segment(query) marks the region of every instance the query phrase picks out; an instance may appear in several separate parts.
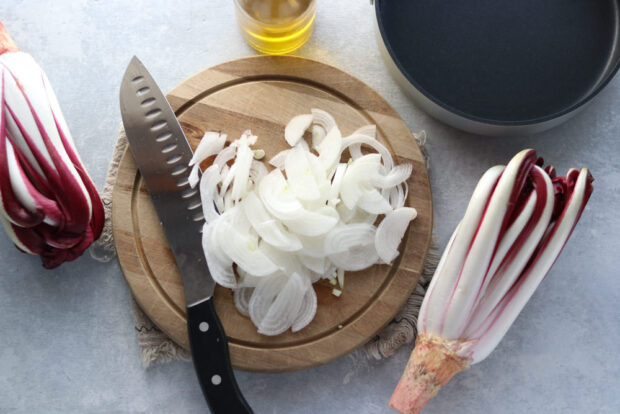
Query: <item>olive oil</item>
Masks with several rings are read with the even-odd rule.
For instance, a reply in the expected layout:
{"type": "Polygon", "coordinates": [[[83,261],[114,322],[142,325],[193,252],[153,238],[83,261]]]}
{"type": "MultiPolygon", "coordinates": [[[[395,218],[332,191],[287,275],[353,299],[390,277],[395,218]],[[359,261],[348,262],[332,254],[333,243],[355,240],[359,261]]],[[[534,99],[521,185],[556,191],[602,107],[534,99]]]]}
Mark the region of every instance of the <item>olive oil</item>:
{"type": "Polygon", "coordinates": [[[272,54],[283,54],[292,52],[302,46],[308,39],[312,33],[316,11],[315,0],[235,0],[237,17],[242,33],[248,44],[261,53],[272,54]]]}

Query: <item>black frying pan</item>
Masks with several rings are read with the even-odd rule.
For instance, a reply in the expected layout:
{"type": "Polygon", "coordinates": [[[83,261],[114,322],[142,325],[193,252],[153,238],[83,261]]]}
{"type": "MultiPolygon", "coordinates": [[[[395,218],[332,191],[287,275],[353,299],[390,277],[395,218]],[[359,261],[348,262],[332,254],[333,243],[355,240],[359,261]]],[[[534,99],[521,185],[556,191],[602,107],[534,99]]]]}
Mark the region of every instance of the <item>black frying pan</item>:
{"type": "Polygon", "coordinates": [[[467,131],[488,135],[530,134],[548,129],[568,119],[593,98],[612,78],[620,66],[619,35],[619,0],[374,0],[379,45],[394,76],[424,110],[445,123],[467,131]]]}

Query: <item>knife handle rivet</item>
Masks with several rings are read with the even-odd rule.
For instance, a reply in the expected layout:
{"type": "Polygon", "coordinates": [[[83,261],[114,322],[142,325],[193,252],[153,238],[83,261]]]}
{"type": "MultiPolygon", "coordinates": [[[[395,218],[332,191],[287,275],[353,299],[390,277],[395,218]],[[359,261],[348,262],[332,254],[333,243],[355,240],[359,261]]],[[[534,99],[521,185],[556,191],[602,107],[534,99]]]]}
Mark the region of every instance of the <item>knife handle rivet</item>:
{"type": "Polygon", "coordinates": [[[217,375],[213,375],[211,379],[212,384],[217,386],[221,384],[221,378],[220,376],[216,374],[217,375]]]}
{"type": "Polygon", "coordinates": [[[199,325],[199,330],[202,332],[207,332],[209,328],[209,324],[206,322],[201,322],[199,325]]]}

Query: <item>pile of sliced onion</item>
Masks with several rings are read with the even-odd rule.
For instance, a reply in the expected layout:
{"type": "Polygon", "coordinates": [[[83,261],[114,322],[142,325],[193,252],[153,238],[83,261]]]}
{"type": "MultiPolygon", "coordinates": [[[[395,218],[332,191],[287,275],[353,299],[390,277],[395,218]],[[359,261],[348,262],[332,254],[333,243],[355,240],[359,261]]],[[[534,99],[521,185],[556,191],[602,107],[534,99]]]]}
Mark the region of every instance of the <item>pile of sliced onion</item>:
{"type": "Polygon", "coordinates": [[[205,221],[203,232],[203,247],[212,277],[218,284],[234,290],[235,305],[242,314],[249,316],[262,335],[277,335],[289,329],[295,332],[309,324],[317,311],[317,299],[312,284],[321,279],[328,279],[340,288],[333,290],[334,295],[341,296],[344,285],[344,271],[360,271],[377,263],[390,264],[398,255],[398,248],[409,223],[417,216],[414,208],[404,206],[407,195],[407,180],[413,171],[410,164],[395,165],[389,150],[375,139],[375,126],[364,126],[344,139],[332,116],[323,110],[313,109],[312,113],[295,116],[285,128],[285,140],[292,147],[275,155],[269,162],[269,169],[261,160],[264,151],[252,149],[258,139],[249,130],[226,147],[226,135],[207,131],[190,164],[193,169],[190,182],[194,187],[199,181],[205,221]],[[215,161],[200,175],[200,164],[213,155],[215,161]],[[305,131],[312,128],[311,146],[303,138],[305,131]],[[362,151],[362,145],[373,152],[362,151]]]}

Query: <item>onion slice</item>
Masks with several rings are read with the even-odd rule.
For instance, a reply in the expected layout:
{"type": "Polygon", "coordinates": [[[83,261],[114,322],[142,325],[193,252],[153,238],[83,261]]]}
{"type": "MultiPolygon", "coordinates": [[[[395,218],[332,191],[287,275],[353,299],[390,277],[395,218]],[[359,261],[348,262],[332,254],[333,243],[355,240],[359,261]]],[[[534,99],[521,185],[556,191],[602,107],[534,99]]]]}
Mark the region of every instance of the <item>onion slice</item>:
{"type": "Polygon", "coordinates": [[[414,208],[406,207],[401,208],[388,212],[377,228],[375,236],[375,247],[380,258],[383,262],[389,264],[398,256],[398,247],[410,222],[417,216],[417,212],[414,208]]]}
{"type": "Polygon", "coordinates": [[[355,134],[342,139],[342,145],[341,152],[348,148],[355,145],[364,144],[369,146],[375,150],[380,154],[383,161],[383,165],[387,170],[391,170],[394,166],[393,159],[388,149],[376,140],[367,136],[358,134],[355,134]]]}
{"type": "Polygon", "coordinates": [[[221,249],[214,236],[215,227],[216,223],[206,223],[203,227],[202,240],[202,244],[210,274],[215,282],[225,287],[231,288],[235,288],[237,284],[232,267],[232,261],[221,249]]]}
{"type": "Polygon", "coordinates": [[[406,181],[411,175],[413,167],[411,163],[407,163],[398,165],[391,169],[387,174],[383,175],[379,175],[374,179],[373,184],[380,188],[387,188],[394,187],[406,181]]]}
{"type": "Polygon", "coordinates": [[[333,117],[327,112],[323,110],[314,108],[311,111],[313,118],[313,123],[323,129],[324,133],[329,133],[332,128],[336,127],[336,123],[333,117]]]}
{"type": "Polygon", "coordinates": [[[215,164],[209,167],[203,174],[203,178],[200,182],[200,192],[203,214],[207,223],[214,221],[219,217],[219,212],[216,208],[214,198],[217,189],[217,185],[220,180],[219,166],[215,164]]]}
{"type": "Polygon", "coordinates": [[[347,251],[330,255],[329,258],[337,267],[347,271],[359,271],[370,267],[378,261],[378,255],[373,241],[371,241],[362,245],[353,247],[347,251]]]}
{"type": "Polygon", "coordinates": [[[313,125],[312,130],[312,147],[316,150],[326,135],[326,131],[321,126],[317,125],[313,125]]]}
{"type": "Polygon", "coordinates": [[[319,154],[319,159],[326,171],[331,171],[340,158],[341,154],[341,146],[342,138],[341,133],[337,126],[334,126],[327,134],[318,146],[317,151],[319,154]]]}
{"type": "Polygon", "coordinates": [[[235,290],[234,291],[233,299],[235,306],[240,313],[245,316],[249,316],[249,303],[252,295],[254,291],[254,287],[243,287],[235,290]]]}
{"type": "Polygon", "coordinates": [[[293,148],[302,138],[304,133],[308,128],[312,122],[313,118],[313,114],[305,114],[296,116],[289,121],[285,128],[285,138],[288,144],[293,148]]]}
{"type": "Polygon", "coordinates": [[[318,186],[316,178],[310,165],[309,156],[314,156],[300,147],[296,147],[288,151],[285,161],[284,168],[286,173],[287,181],[296,197],[301,200],[314,200],[319,199],[321,195],[318,186]]]}
{"type": "MultiPolygon", "coordinates": [[[[371,139],[376,139],[376,125],[367,125],[362,127],[355,131],[352,135],[353,136],[359,135],[367,137],[371,139]]],[[[363,155],[361,149],[361,143],[357,143],[349,146],[349,151],[351,156],[354,160],[361,157],[363,155]]]]}
{"type": "Polygon", "coordinates": [[[302,214],[297,219],[291,220],[283,220],[283,222],[289,229],[298,234],[304,236],[310,236],[310,237],[323,235],[332,229],[337,223],[340,217],[334,207],[324,206],[316,211],[303,210],[302,214]]]}
{"type": "Polygon", "coordinates": [[[279,221],[275,220],[267,211],[258,197],[254,192],[250,192],[246,197],[243,203],[244,213],[260,237],[265,241],[273,246],[286,251],[297,251],[301,249],[302,245],[300,239],[295,235],[286,230],[279,221]]]}
{"type": "Polygon", "coordinates": [[[289,148],[288,150],[284,150],[278,153],[269,160],[269,164],[273,166],[278,169],[283,170],[285,166],[285,161],[288,155],[288,154],[291,150],[289,148]]]}
{"type": "Polygon", "coordinates": [[[378,154],[368,154],[354,161],[348,166],[343,178],[341,186],[340,197],[347,208],[352,209],[356,206],[360,198],[364,195],[366,191],[371,189],[370,183],[379,172],[381,156],[378,154]]]}
{"type": "Polygon", "coordinates": [[[272,261],[260,251],[257,244],[251,237],[236,230],[231,224],[224,220],[217,220],[215,230],[215,236],[220,246],[226,246],[226,254],[239,266],[247,272],[255,276],[264,276],[272,274],[276,272],[278,268],[272,261]]]}
{"type": "Polygon", "coordinates": [[[317,298],[314,289],[311,287],[306,290],[301,303],[300,308],[296,317],[292,324],[291,328],[292,332],[297,332],[305,327],[313,320],[317,310],[317,298]]]}
{"type": "Polygon", "coordinates": [[[231,196],[234,201],[238,201],[246,192],[250,175],[250,171],[254,156],[254,152],[249,147],[247,135],[244,134],[237,142],[237,153],[234,165],[236,167],[232,187],[231,196]]]}
{"type": "Polygon", "coordinates": [[[295,196],[291,190],[289,185],[279,169],[275,169],[262,179],[259,185],[259,195],[267,210],[278,219],[283,219],[294,220],[303,215],[303,206],[295,196]]]}
{"type": "Polygon", "coordinates": [[[345,252],[357,246],[368,244],[375,239],[376,228],[372,224],[364,223],[354,223],[356,224],[340,225],[329,232],[325,237],[324,248],[325,253],[329,255],[336,253],[345,252]]]}
{"type": "Polygon", "coordinates": [[[211,131],[207,131],[204,135],[196,149],[189,163],[189,167],[195,164],[199,164],[210,156],[218,154],[224,147],[226,141],[227,135],[211,131]]]}

